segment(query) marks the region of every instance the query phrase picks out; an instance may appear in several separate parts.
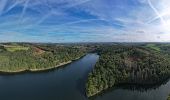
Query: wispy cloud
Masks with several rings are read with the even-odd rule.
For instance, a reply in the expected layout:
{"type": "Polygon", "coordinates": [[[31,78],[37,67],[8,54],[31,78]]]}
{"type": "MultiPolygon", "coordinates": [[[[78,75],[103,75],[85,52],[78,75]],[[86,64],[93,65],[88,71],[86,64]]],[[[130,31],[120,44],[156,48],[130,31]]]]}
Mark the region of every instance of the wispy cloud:
{"type": "Polygon", "coordinates": [[[19,18],[21,21],[22,23],[22,17],[23,19],[24,15],[26,12],[28,5],[28,4],[30,0],[26,0],[24,4],[22,12],[20,18],[19,18]]]}
{"type": "Polygon", "coordinates": [[[168,39],[170,36],[168,32],[170,32],[168,28],[170,25],[170,12],[169,14],[170,7],[167,6],[170,2],[166,1],[154,0],[56,0],[0,0],[0,41],[21,41],[56,42],[73,42],[90,41],[95,42],[99,41],[104,42],[117,41],[121,42],[130,41],[169,41],[168,39]]]}
{"type": "Polygon", "coordinates": [[[7,0],[1,0],[0,3],[0,16],[4,10],[6,5],[7,5],[7,0]]]}

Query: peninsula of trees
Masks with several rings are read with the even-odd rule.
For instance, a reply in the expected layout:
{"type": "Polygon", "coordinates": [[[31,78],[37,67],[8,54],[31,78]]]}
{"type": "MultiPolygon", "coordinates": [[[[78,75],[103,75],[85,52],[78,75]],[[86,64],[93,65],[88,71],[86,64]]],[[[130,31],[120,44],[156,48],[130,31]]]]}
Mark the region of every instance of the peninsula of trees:
{"type": "Polygon", "coordinates": [[[93,96],[109,88],[122,84],[126,84],[147,85],[151,85],[159,83],[166,80],[170,75],[170,45],[168,44],[132,44],[134,45],[128,44],[124,45],[120,44],[121,45],[104,46],[98,49],[98,52],[100,56],[99,60],[95,66],[95,67],[91,73],[89,74],[88,79],[86,85],[86,93],[88,97],[93,96]]]}

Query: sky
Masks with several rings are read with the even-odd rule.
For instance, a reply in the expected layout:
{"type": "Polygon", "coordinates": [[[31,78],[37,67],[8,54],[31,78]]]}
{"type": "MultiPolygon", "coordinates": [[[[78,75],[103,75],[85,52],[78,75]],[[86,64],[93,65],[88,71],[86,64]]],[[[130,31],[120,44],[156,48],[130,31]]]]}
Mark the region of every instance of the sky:
{"type": "Polygon", "coordinates": [[[170,42],[170,0],[0,0],[0,42],[52,42],[56,43],[67,42],[170,42]]]}

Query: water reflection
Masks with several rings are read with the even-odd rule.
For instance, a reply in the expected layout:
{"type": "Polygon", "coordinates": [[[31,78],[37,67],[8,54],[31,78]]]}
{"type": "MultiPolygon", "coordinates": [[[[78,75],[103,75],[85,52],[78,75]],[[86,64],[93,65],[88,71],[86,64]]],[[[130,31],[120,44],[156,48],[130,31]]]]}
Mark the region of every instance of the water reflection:
{"type": "Polygon", "coordinates": [[[127,84],[116,86],[112,88],[108,89],[104,91],[99,94],[89,98],[91,100],[166,100],[167,97],[170,92],[170,82],[168,78],[167,80],[161,83],[152,85],[134,85],[136,84],[131,85],[127,84]]]}

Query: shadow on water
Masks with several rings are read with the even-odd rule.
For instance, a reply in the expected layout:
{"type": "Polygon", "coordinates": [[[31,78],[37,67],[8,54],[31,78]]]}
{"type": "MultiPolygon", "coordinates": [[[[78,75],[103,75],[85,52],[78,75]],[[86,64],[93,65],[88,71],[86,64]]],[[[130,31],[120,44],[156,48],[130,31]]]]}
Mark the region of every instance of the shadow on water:
{"type": "MultiPolygon", "coordinates": [[[[87,78],[81,77],[83,78],[79,78],[76,83],[76,87],[77,89],[81,94],[82,95],[86,96],[85,95],[85,81],[86,83],[85,79],[87,78]]],[[[85,75],[85,74],[84,73],[84,75],[85,75]]]]}
{"type": "Polygon", "coordinates": [[[122,84],[115,86],[120,89],[125,89],[133,91],[146,92],[152,90],[154,90],[158,88],[162,85],[164,85],[169,81],[169,77],[168,79],[165,79],[164,81],[154,84],[141,85],[139,84],[122,84]]]}
{"type": "Polygon", "coordinates": [[[87,71],[83,74],[81,78],[78,79],[76,83],[77,83],[76,87],[78,91],[79,89],[80,93],[86,97],[86,87],[85,89],[86,85],[86,82],[88,77],[88,73],[92,72],[90,71],[92,70],[89,70],[87,71]]]}
{"type": "MultiPolygon", "coordinates": [[[[95,65],[93,66],[89,69],[84,72],[81,77],[82,78],[77,79],[76,86],[77,89],[81,94],[82,95],[86,98],[87,98],[86,93],[86,83],[88,78],[88,74],[92,71],[95,65]]],[[[96,52],[95,54],[97,55],[96,52]]],[[[96,59],[96,61],[95,64],[97,61],[96,59]]],[[[98,58],[97,57],[97,59],[98,59],[98,58]]]]}
{"type": "Polygon", "coordinates": [[[169,78],[166,78],[165,80],[155,84],[149,84],[145,85],[137,84],[120,84],[115,86],[111,88],[105,89],[107,90],[104,90],[101,92],[93,96],[88,98],[90,100],[96,100],[96,98],[99,98],[103,96],[108,93],[110,93],[116,90],[121,89],[125,90],[134,91],[143,92],[141,93],[145,92],[158,89],[160,86],[167,84],[170,80],[169,78]]]}

